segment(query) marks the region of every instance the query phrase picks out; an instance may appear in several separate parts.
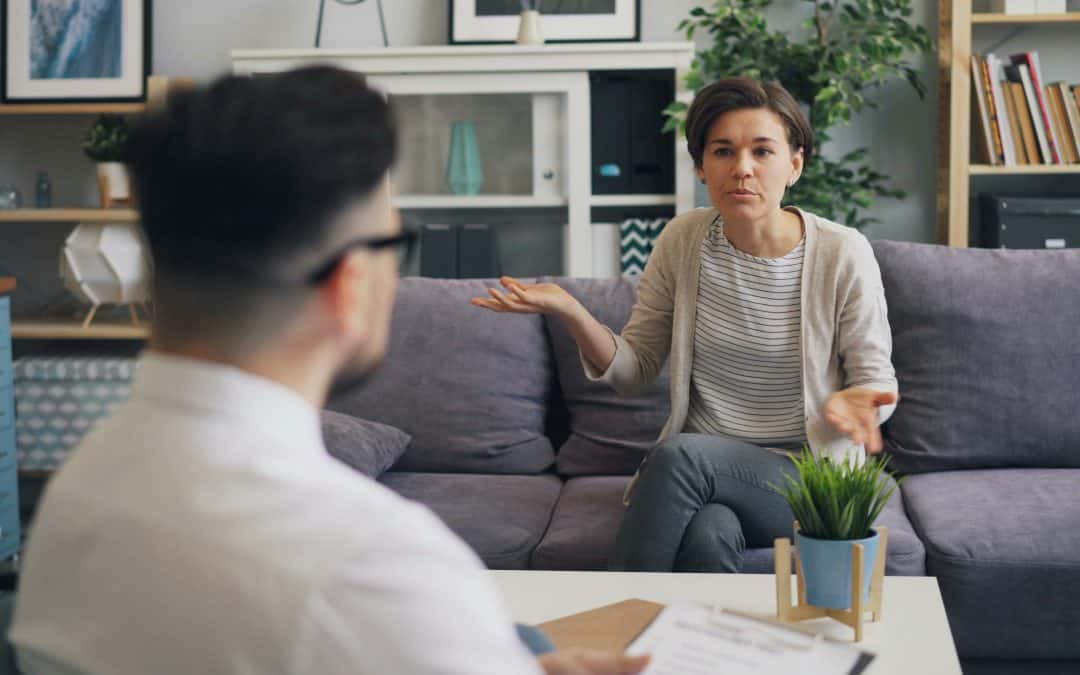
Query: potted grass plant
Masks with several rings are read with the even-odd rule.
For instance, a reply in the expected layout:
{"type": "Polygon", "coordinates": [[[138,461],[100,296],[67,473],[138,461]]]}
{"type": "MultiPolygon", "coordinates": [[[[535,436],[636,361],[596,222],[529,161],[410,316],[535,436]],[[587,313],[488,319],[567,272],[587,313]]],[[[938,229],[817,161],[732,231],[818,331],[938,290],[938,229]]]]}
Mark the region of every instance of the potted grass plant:
{"type": "Polygon", "coordinates": [[[798,523],[795,541],[805,583],[807,603],[818,607],[841,610],[850,608],[852,596],[852,544],[860,544],[864,547],[863,594],[869,598],[870,582],[879,547],[879,534],[874,530],[873,525],[897,487],[885,471],[887,460],[882,457],[871,457],[861,464],[815,457],[807,448],[794,460],[799,478],[786,475],[784,485],[776,487],[789,504],[798,523]]]}
{"type": "Polygon", "coordinates": [[[82,140],[82,147],[86,155],[96,163],[98,180],[103,208],[123,205],[128,206],[133,204],[130,176],[122,159],[129,132],[127,121],[119,115],[103,114],[86,130],[82,140]]]}

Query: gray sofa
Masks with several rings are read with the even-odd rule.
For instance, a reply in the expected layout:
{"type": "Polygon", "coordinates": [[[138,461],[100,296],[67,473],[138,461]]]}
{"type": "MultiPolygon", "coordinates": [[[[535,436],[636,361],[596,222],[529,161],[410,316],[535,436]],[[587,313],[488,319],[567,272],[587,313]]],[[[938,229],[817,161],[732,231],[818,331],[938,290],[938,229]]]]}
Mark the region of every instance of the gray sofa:
{"type": "MultiPolygon", "coordinates": [[[[887,573],[938,576],[961,656],[988,659],[970,667],[1051,668],[1066,666],[1080,657],[1080,403],[1075,387],[1080,368],[1080,252],[1019,252],[961,251],[926,245],[876,242],[895,338],[894,356],[903,399],[886,429],[887,444],[898,469],[911,474],[880,520],[891,528],[887,573]]],[[[469,298],[483,295],[492,282],[403,279],[394,316],[392,347],[384,366],[365,386],[338,389],[328,408],[399,427],[413,436],[408,450],[380,480],[399,493],[428,505],[494,569],[604,570],[622,513],[621,494],[669,412],[666,374],[646,396],[623,398],[584,377],[575,346],[561,323],[536,316],[498,315],[469,306],[469,298]]],[[[625,323],[635,296],[633,279],[557,279],[604,322],[618,331],[625,323]]],[[[772,549],[748,551],[744,572],[771,572],[772,549]]]]}

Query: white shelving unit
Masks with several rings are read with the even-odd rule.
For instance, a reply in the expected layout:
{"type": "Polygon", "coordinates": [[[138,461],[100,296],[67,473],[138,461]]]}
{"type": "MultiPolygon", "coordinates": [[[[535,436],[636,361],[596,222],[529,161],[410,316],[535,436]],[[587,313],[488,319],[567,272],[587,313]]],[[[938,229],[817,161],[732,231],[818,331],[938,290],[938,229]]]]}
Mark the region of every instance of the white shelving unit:
{"type": "MultiPolygon", "coordinates": [[[[671,70],[678,100],[689,101],[692,95],[683,84],[695,54],[694,44],[688,43],[610,43],[521,46],[516,45],[423,47],[351,50],[309,49],[285,50],[234,50],[231,55],[234,73],[254,75],[277,72],[315,64],[327,64],[367,74],[370,82],[391,98],[472,95],[526,95],[531,108],[531,194],[484,194],[473,196],[434,194],[401,194],[395,200],[400,209],[508,209],[559,207],[567,210],[563,274],[586,277],[610,273],[610,264],[594,256],[591,209],[595,207],[674,206],[677,213],[691,209],[694,203],[693,167],[682,140],[671,134],[675,163],[675,193],[660,195],[592,195],[591,190],[591,119],[589,71],[630,70],[671,70]]],[[[443,164],[445,156],[431,159],[443,164]]]]}

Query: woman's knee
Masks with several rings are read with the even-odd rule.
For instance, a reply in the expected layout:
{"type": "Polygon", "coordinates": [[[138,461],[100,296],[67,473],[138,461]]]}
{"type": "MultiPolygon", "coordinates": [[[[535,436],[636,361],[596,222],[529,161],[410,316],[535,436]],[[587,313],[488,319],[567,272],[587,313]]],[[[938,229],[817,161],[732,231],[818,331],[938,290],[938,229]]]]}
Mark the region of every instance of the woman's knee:
{"type": "Polygon", "coordinates": [[[669,470],[690,467],[700,471],[711,470],[758,456],[764,450],[747,442],[710,435],[696,434],[678,434],[654,446],[649,455],[645,466],[652,465],[662,467],[669,470]]]}
{"type": "Polygon", "coordinates": [[[745,549],[745,540],[739,518],[729,507],[717,503],[711,503],[705,505],[691,520],[684,533],[676,559],[675,571],[712,572],[737,572],[741,567],[742,554],[745,549]]]}

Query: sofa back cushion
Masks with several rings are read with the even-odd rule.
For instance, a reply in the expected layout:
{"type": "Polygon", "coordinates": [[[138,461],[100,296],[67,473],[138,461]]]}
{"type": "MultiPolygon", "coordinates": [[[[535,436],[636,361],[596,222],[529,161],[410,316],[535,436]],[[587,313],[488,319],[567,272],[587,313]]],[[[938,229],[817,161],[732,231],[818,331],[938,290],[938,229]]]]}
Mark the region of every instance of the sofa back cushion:
{"type": "Polygon", "coordinates": [[[1007,467],[1080,467],[1080,281],[1080,250],[1046,251],[961,249],[922,244],[877,241],[873,245],[882,273],[894,341],[893,356],[902,400],[885,428],[885,443],[898,470],[910,473],[959,469],[1007,467]]]}
{"type": "Polygon", "coordinates": [[[522,474],[541,473],[555,462],[552,444],[544,435],[546,403],[554,381],[552,363],[541,317],[495,313],[469,305],[472,297],[484,297],[495,282],[480,280],[446,280],[407,278],[401,280],[394,310],[389,352],[382,366],[367,383],[336,389],[326,408],[398,427],[413,438],[406,452],[393,467],[397,471],[522,474]]]}
{"type": "MultiPolygon", "coordinates": [[[[607,385],[589,381],[585,376],[576,344],[561,320],[546,316],[546,324],[552,343],[562,396],[569,411],[570,436],[557,452],[557,470],[567,476],[594,475],[631,475],[656,440],[670,412],[668,369],[664,368],[659,379],[646,395],[621,398],[607,385]]],[[[544,280],[557,283],[578,299],[599,321],[619,333],[628,321],[636,296],[637,276],[611,279],[550,278],[544,280]]]]}

